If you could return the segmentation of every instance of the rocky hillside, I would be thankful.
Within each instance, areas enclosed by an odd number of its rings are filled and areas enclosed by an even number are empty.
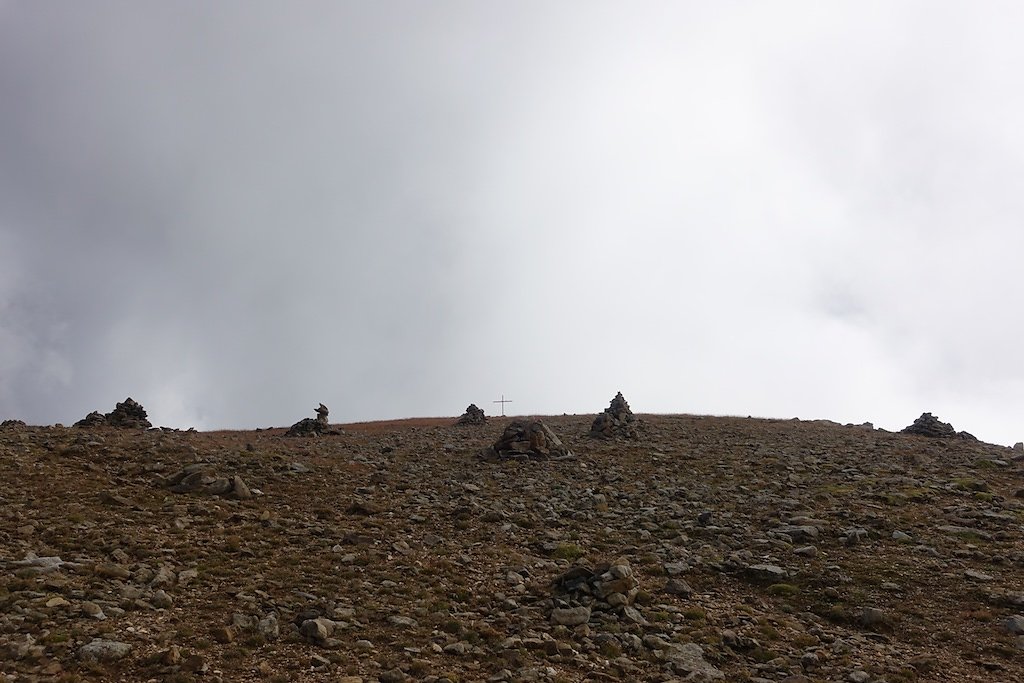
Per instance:
[[[630,438],[591,438],[591,416],[543,418],[571,454],[549,459],[477,456],[501,437],[510,419],[456,426],[453,419],[334,426],[321,436],[284,437],[284,430],[201,433],[89,426],[40,428],[9,424],[0,429],[0,680],[13,681],[579,681],[1024,681],[1024,464],[1021,452],[960,438],[933,438],[818,422],[682,416],[639,416]]]

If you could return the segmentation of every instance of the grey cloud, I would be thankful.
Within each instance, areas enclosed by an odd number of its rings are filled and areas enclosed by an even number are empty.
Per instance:
[[[69,3],[0,3],[0,393],[0,413],[40,422],[70,421],[132,394],[163,424],[246,427],[289,423],[323,400],[337,420],[457,413],[470,401],[483,405],[505,391],[517,412],[596,412],[620,388],[636,410],[821,417],[901,428],[925,409],[991,440],[1015,441],[1024,372],[1014,341],[1024,329],[1014,310],[1023,290],[1014,274],[1020,249],[1021,97],[1011,5],[966,9],[954,3],[805,4],[519,3],[505,8],[475,3]]]

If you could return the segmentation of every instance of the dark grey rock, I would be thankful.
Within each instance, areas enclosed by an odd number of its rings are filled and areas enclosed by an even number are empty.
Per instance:
[[[1011,634],[1016,635],[1020,635],[1024,634],[1024,615],[1011,615],[1004,623],[1004,628]]]
[[[258,632],[264,636],[267,640],[276,640],[279,636],[279,622],[276,614],[272,613],[258,621],[257,628]]]
[[[703,649],[695,643],[686,643],[679,645],[674,645],[667,651],[666,656],[673,670],[677,673],[684,676],[684,680],[696,683],[724,679],[726,674],[704,659]]]
[[[333,622],[324,618],[316,618],[303,621],[299,629],[301,635],[312,642],[317,643],[323,642],[333,634],[334,628]]]
[[[861,610],[858,620],[863,627],[868,628],[876,628],[891,625],[892,621],[890,617],[882,610],[878,608],[868,607]]]
[[[587,623],[590,619],[591,615],[591,608],[581,605],[581,606],[565,608],[556,608],[551,611],[551,622],[557,625],[574,626]]]
[[[789,573],[784,569],[775,565],[763,564],[755,564],[749,566],[744,569],[744,574],[749,578],[755,581],[770,582],[776,582],[783,581],[789,578]]]
[[[231,486],[230,493],[232,497],[242,500],[246,500],[252,498],[253,494],[242,478],[237,475],[231,476]]]
[[[784,525],[772,530],[778,534],[788,536],[793,543],[815,540],[819,537],[819,531],[817,527],[808,525]]]
[[[663,590],[667,593],[673,595],[677,595],[685,597],[689,597],[693,593],[693,589],[683,580],[678,578],[670,579]]]

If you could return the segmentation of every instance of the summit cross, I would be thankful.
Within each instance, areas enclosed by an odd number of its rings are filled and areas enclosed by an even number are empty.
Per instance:
[[[493,401],[492,402],[501,404],[501,416],[503,417],[505,416],[504,409],[506,403],[510,403],[513,401],[504,399],[504,395],[502,393],[501,399]]]

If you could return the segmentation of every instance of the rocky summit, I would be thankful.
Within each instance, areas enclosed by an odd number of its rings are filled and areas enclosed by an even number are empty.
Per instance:
[[[639,437],[636,425],[637,419],[620,391],[618,392],[605,410],[594,419],[589,432],[592,437],[609,439],[617,437],[634,439]]]
[[[600,440],[587,437],[592,416],[543,417],[543,422],[494,418],[476,430],[458,427],[454,417],[355,424],[317,438],[285,438],[285,429],[210,433],[11,425],[0,430],[0,681],[242,681],[338,683],[578,683],[586,681],[888,682],[1024,680],[1024,451],[957,438],[932,438],[818,421],[646,415],[637,440]]]

